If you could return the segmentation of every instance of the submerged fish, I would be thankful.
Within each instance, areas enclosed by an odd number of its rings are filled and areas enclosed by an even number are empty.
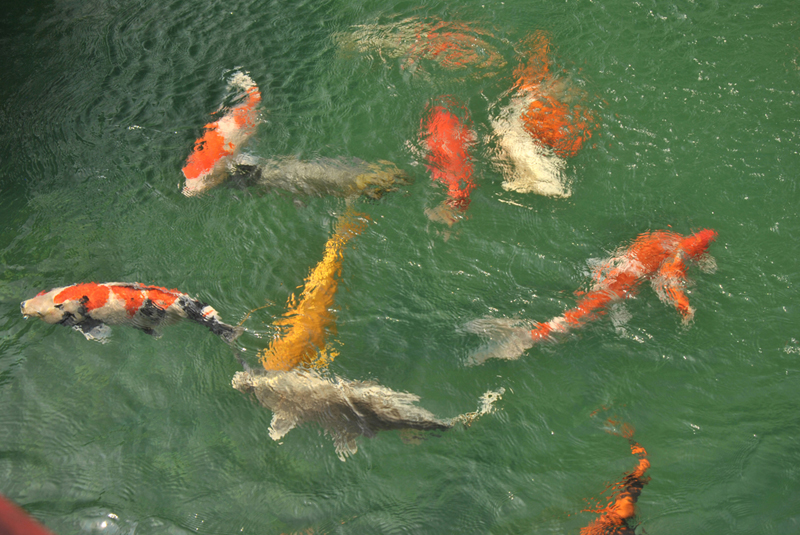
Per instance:
[[[470,193],[475,187],[472,177],[473,170],[472,157],[469,151],[478,137],[470,126],[466,109],[450,97],[443,97],[428,108],[421,122],[421,141],[426,151],[426,165],[435,181],[441,182],[448,187],[448,198],[445,205],[437,212],[448,211],[452,213],[448,219],[440,215],[439,218],[451,222],[455,220],[457,214],[465,211],[470,204]],[[466,117],[463,120],[459,115]]]
[[[626,473],[620,481],[607,489],[611,491],[607,505],[582,511],[598,513],[601,515],[587,526],[581,529],[580,535],[635,535],[635,527],[630,524],[636,513],[636,504],[644,486],[649,482],[650,478],[644,475],[650,466],[646,450],[638,443],[633,440],[633,428],[627,424],[623,424],[621,435],[629,440],[632,455],[633,454],[639,459],[636,467],[630,472]]]
[[[718,236],[714,230],[705,229],[686,237],[670,231],[656,231],[639,235],[630,246],[621,250],[613,257],[602,263],[594,272],[595,283],[591,290],[584,294],[575,307],[546,323],[537,323],[531,329],[518,326],[507,320],[486,319],[474,321],[467,325],[467,330],[493,338],[494,342],[487,348],[472,356],[471,363],[478,364],[489,358],[515,359],[535,343],[548,339],[555,333],[566,333],[601,315],[606,307],[634,295],[640,283],[645,279],[649,280],[661,300],[674,306],[682,316],[685,325],[693,319],[694,310],[690,305],[684,289],[686,285],[686,275],[690,262],[696,262],[709,271],[715,266],[713,259],[707,252],[709,245]]]
[[[310,369],[283,372],[271,371],[261,372],[245,371],[234,374],[232,387],[245,393],[252,393],[262,405],[274,413],[268,435],[274,440],[278,440],[296,426],[306,422],[316,422],[332,437],[337,455],[343,462],[347,456],[357,453],[356,437],[360,436],[373,437],[380,431],[405,429],[424,430],[447,430],[458,422],[469,424],[476,418],[493,410],[493,403],[502,396],[503,390],[484,394],[482,407],[477,412],[464,414],[452,419],[439,419],[428,411],[415,405],[420,398],[414,394],[394,391],[371,381],[352,381],[337,377],[327,378]]]
[[[205,126],[205,131],[202,137],[196,140],[194,148],[182,170],[186,180],[182,193],[187,196],[196,195],[214,187],[226,179],[229,173],[228,166],[241,147],[254,133],[258,124],[257,107],[261,100],[261,94],[255,83],[247,74],[236,72],[229,81],[229,89],[240,91],[243,101],[229,110],[222,118]]]
[[[474,76],[492,76],[507,63],[494,45],[487,42],[494,36],[489,32],[469,23],[437,20],[423,21],[411,16],[396,23],[363,25],[355,26],[353,32],[337,34],[336,39],[342,51],[355,50],[361,53],[377,53],[382,60],[391,59],[400,59],[401,68],[417,71],[422,61],[431,61],[448,70],[468,68],[474,69]]]
[[[27,317],[37,317],[50,324],[59,324],[72,327],[85,335],[87,339],[106,341],[110,333],[110,325],[129,325],[155,336],[159,335],[156,328],[162,325],[168,325],[187,318],[205,326],[214,333],[230,343],[240,335],[241,329],[223,323],[215,309],[176,290],[136,283],[95,283],[91,282],[72,285],[42,292],[35,297],[21,303],[21,313]]]
[[[501,152],[499,164],[505,175],[504,189],[525,193],[530,192],[553,197],[569,197],[571,193],[565,173],[566,159],[574,156],[592,135],[592,131],[598,127],[595,114],[580,104],[586,95],[566,79],[552,74],[550,66],[550,42],[545,32],[536,32],[523,43],[528,52],[527,62],[523,62],[513,71],[516,79],[510,102],[491,121]]]
[[[335,327],[335,317],[332,309],[341,271],[344,247],[352,237],[361,233],[367,225],[367,218],[349,209],[339,220],[334,234],[326,243],[324,256],[306,279],[303,291],[298,299],[293,294],[289,299],[286,313],[273,324],[281,330],[267,348],[259,352],[259,359],[266,370],[275,370],[288,371],[301,364],[320,366],[326,366],[336,355],[325,350],[327,332]]]
[[[371,163],[355,158],[325,158],[309,161],[303,161],[293,157],[266,159],[243,157],[233,166],[233,173],[268,190],[279,189],[295,194],[322,196],[352,197],[360,195],[377,200],[387,192],[396,191],[399,186],[411,183],[409,176],[392,162],[380,160],[376,163]]]

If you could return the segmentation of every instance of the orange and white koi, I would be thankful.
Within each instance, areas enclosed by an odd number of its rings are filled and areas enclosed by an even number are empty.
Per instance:
[[[428,108],[421,122],[421,141],[426,150],[427,167],[433,179],[447,185],[449,199],[445,202],[455,213],[465,211],[470,204],[470,193],[475,187],[472,177],[473,169],[472,157],[469,150],[478,138],[470,125],[466,109],[450,97],[444,97]],[[465,116],[464,120],[458,115]]]
[[[565,173],[566,159],[574,156],[599,126],[595,114],[580,104],[586,94],[564,79],[551,73],[550,61],[551,45],[546,33],[538,31],[522,43],[528,51],[527,61],[520,64],[514,71],[515,80],[510,104],[502,108],[499,114],[490,119],[502,153],[499,163],[505,175],[504,189],[525,193],[530,192],[553,197],[569,197],[571,193]]]
[[[183,195],[192,196],[201,193],[217,185],[226,179],[229,173],[228,166],[241,147],[254,134],[258,122],[257,107],[261,100],[261,93],[252,78],[241,72],[235,72],[229,83],[229,88],[242,92],[243,102],[233,107],[220,119],[206,125],[203,136],[195,141],[194,148],[182,170],[186,181],[183,190]]]
[[[99,283],[89,282],[41,292],[35,297],[21,303],[21,313],[27,317],[37,317],[50,324],[59,324],[72,327],[85,335],[87,339],[94,339],[105,343],[110,333],[110,325],[130,325],[154,336],[158,336],[157,327],[174,323],[182,319],[189,319],[205,326],[214,333],[230,343],[241,333],[242,329],[225,324],[214,308],[177,290],[135,283]]]
[[[595,283],[591,290],[585,293],[576,306],[546,323],[538,323],[531,329],[508,326],[507,322],[492,320],[477,320],[466,326],[469,331],[501,338],[490,351],[482,351],[472,357],[472,362],[479,363],[491,357],[514,359],[519,357],[523,351],[538,342],[549,339],[555,334],[568,332],[603,314],[607,306],[633,296],[642,280],[649,280],[661,301],[674,305],[686,325],[693,319],[695,310],[690,305],[685,291],[687,270],[692,261],[709,271],[715,266],[713,259],[706,253],[710,244],[718,236],[714,230],[705,229],[688,236],[669,231],[659,231],[644,233],[638,236],[631,245],[621,250],[613,257],[601,264],[594,272]]]
[[[306,279],[304,288],[298,300],[293,294],[289,299],[287,312],[273,324],[281,331],[272,341],[267,348],[259,352],[259,359],[266,370],[288,371],[300,365],[308,365],[314,367],[325,367],[337,354],[326,350],[326,340],[328,332],[335,327],[335,316],[332,309],[342,267],[344,248],[351,238],[361,233],[366,227],[368,218],[349,209],[338,221],[335,233],[326,243],[324,256]]]
[[[638,457],[638,465],[630,472],[626,473],[620,481],[609,488],[611,495],[606,505],[583,510],[583,512],[599,513],[601,515],[580,531],[580,535],[635,535],[635,526],[631,526],[631,522],[636,513],[636,504],[643,488],[650,480],[649,476],[644,476],[650,466],[646,450],[637,442],[633,440],[633,427],[628,424],[623,424],[621,435],[629,440],[632,455]]]

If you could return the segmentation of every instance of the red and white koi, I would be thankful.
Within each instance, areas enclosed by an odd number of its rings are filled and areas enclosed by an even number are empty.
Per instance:
[[[550,62],[551,47],[546,32],[536,32],[522,43],[527,50],[527,61],[520,64],[514,71],[515,80],[510,103],[491,119],[501,154],[498,162],[505,176],[504,189],[525,193],[530,192],[552,197],[569,197],[571,193],[565,173],[566,159],[574,156],[592,135],[592,131],[598,127],[594,113],[579,104],[586,94],[565,79],[551,73]]]
[[[700,267],[710,271],[715,265],[713,259],[706,253],[710,244],[718,236],[714,230],[705,229],[686,237],[672,231],[659,231],[644,233],[638,236],[630,246],[622,249],[613,257],[602,263],[594,272],[595,283],[591,290],[583,294],[577,305],[559,316],[545,323],[536,323],[532,329],[510,326],[505,322],[494,320],[476,320],[467,326],[467,330],[501,339],[490,348],[471,357],[472,363],[480,363],[491,357],[515,359],[535,343],[549,339],[555,334],[568,332],[603,314],[609,305],[633,296],[642,281],[649,280],[661,300],[674,306],[687,324],[693,319],[695,310],[690,305],[685,291],[687,271],[691,261],[699,263]]]
[[[236,72],[229,83],[230,89],[242,92],[243,102],[233,107],[220,119],[206,125],[204,135],[195,141],[194,148],[182,170],[186,180],[182,193],[187,196],[196,195],[216,186],[226,179],[229,173],[228,166],[244,144],[255,132],[258,122],[257,106],[261,101],[261,93],[252,78],[241,72]]]
[[[182,319],[189,319],[205,326],[215,334],[230,342],[237,338],[243,329],[223,323],[217,311],[212,307],[176,290],[136,283],[99,283],[89,282],[41,292],[35,297],[21,303],[21,313],[27,317],[37,317],[48,323],[69,326],[83,333],[87,338],[105,342],[110,333],[109,325],[129,325],[157,337],[157,327],[174,323]]]

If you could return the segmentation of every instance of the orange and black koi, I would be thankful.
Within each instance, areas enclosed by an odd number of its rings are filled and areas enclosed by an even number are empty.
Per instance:
[[[651,479],[644,475],[650,466],[646,450],[638,443],[633,440],[633,427],[623,423],[621,435],[629,440],[631,453],[639,459],[638,463],[635,469],[625,474],[619,482],[610,487],[611,493],[610,499],[605,506],[583,510],[589,512],[599,513],[601,515],[587,526],[581,529],[580,535],[634,535],[635,526],[631,526],[631,522],[636,513],[636,504],[643,488]]]
[[[35,297],[21,303],[21,313],[27,317],[37,317],[48,323],[69,326],[81,332],[89,339],[105,341],[110,333],[109,325],[130,325],[152,335],[158,335],[157,327],[174,323],[182,319],[189,319],[205,326],[214,333],[230,343],[241,333],[241,329],[223,323],[215,309],[176,290],[136,283],[97,283],[91,282],[62,287],[40,293]]]

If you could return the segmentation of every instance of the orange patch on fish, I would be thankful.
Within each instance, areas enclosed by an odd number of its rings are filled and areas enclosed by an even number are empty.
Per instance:
[[[632,439],[633,433],[633,427],[628,424],[623,424],[621,433],[612,432],[628,439],[631,449],[631,453],[639,457],[638,465],[630,472],[626,473],[620,481],[608,487],[603,492],[610,491],[611,495],[604,506],[599,505],[582,510],[586,512],[598,513],[601,515],[580,531],[580,535],[605,535],[617,533],[633,533],[633,529],[629,524],[629,520],[636,515],[636,503],[643,487],[649,482],[650,478],[645,476],[645,472],[650,468],[650,463],[646,457],[647,453],[644,448]]]
[[[552,148],[557,155],[563,158],[574,157],[582,147],[585,141],[592,137],[591,124],[593,117],[590,113],[577,106],[572,112],[567,105],[550,96],[542,96],[531,102],[528,108],[522,115],[523,127],[533,138]]]
[[[472,179],[473,167],[472,158],[468,150],[477,138],[471,128],[446,106],[436,104],[424,117],[421,124],[423,142],[428,151],[426,156],[427,166],[433,179],[443,183],[448,187],[449,204],[457,208],[466,209],[470,201],[469,197],[471,190],[476,187]]]
[[[195,143],[194,149],[182,171],[187,180],[196,179],[212,170],[218,161],[224,157],[233,154],[234,148],[233,144],[226,143],[225,138],[218,132],[218,123],[215,122],[205,126],[206,130],[202,138],[198,139]]]
[[[110,294],[109,288],[105,285],[93,283],[83,283],[74,285],[66,288],[55,296],[52,301],[56,304],[61,304],[68,300],[83,301],[83,305],[90,312],[95,309],[103,307],[108,301]],[[45,292],[38,295],[43,295]]]
[[[336,231],[326,244],[323,258],[312,271],[306,280],[304,289],[298,300],[293,294],[289,300],[287,312],[273,324],[281,329],[281,334],[274,338],[269,347],[259,352],[258,357],[265,369],[269,370],[288,371],[300,365],[309,365],[315,367],[324,367],[335,355],[325,349],[328,331],[335,328],[335,317],[332,309],[341,271],[343,256],[343,249],[348,240],[363,231],[367,225],[365,217],[350,210],[338,221]]]
[[[112,286],[110,289],[114,296],[124,301],[127,314],[132,317],[134,316],[144,303],[145,296],[141,290],[132,288],[125,286]]]
[[[163,310],[165,310],[171,306],[178,298],[180,294],[177,290],[169,290],[165,288],[157,287],[146,287],[145,289],[146,298],[152,302],[157,307]]]
[[[542,31],[536,31],[521,44],[528,52],[528,59],[526,63],[521,63],[515,70],[516,86],[519,92],[531,94],[532,99],[520,117],[524,128],[532,137],[541,143],[552,148],[557,155],[563,158],[573,157],[592,135],[592,130],[598,128],[596,115],[580,105],[571,106],[552,94],[554,83],[558,78],[550,73],[550,63],[551,45],[547,34]]]

